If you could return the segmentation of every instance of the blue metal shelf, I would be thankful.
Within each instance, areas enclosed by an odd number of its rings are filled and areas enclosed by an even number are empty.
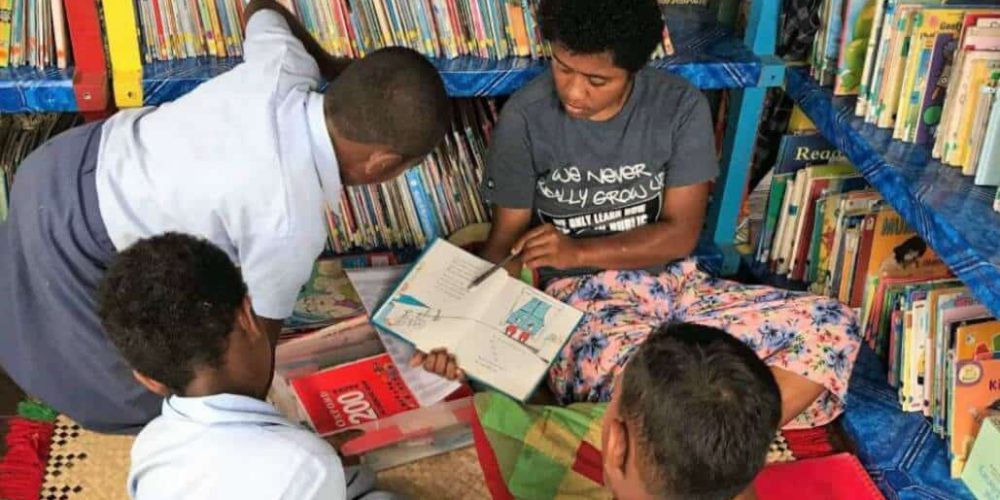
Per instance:
[[[931,158],[929,148],[892,140],[892,130],[873,127],[853,115],[855,98],[834,98],[829,90],[818,86],[803,69],[789,69],[787,76],[787,90],[825,137],[842,150],[863,175],[922,237],[983,304],[1000,318],[1000,215],[992,210],[992,202],[997,188],[975,186],[971,178],[961,175],[960,169],[942,165]]]
[[[758,57],[741,41],[720,25],[707,25],[695,31],[682,43],[675,41],[677,50],[675,55],[652,62],[654,67],[683,76],[701,89],[741,88],[756,86],[773,86],[781,83],[782,63],[768,56]],[[441,73],[449,94],[454,97],[496,96],[511,94],[547,68],[547,62],[525,58],[510,58],[499,61],[472,57],[461,57],[454,59],[437,59],[433,61]],[[241,61],[235,58],[226,59],[200,58],[147,64],[144,68],[143,81],[144,105],[154,105],[173,100],[189,91],[201,83],[230,69]]]
[[[72,112],[78,110],[73,88],[73,68],[64,69],[48,68],[43,70],[26,66],[11,68],[0,68],[0,113],[66,112]]]

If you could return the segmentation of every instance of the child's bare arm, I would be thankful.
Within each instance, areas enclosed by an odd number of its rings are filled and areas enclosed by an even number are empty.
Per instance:
[[[350,63],[351,59],[334,57],[325,51],[315,39],[301,23],[298,18],[275,0],[252,0],[244,11],[244,26],[255,12],[264,9],[269,9],[279,13],[285,18],[294,36],[302,43],[306,50],[315,60],[324,79],[330,81],[336,78]]]

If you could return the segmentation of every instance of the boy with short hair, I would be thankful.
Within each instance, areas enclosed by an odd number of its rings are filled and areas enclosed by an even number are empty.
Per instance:
[[[134,378],[152,392],[163,397],[162,414],[147,425],[133,444],[128,489],[131,498],[345,499],[356,498],[372,486],[373,476],[353,471],[346,473],[335,450],[318,436],[285,419],[264,399],[272,380],[275,350],[255,314],[240,272],[225,253],[207,241],[174,232],[139,241],[121,253],[111,265],[99,289],[99,315],[111,341],[131,367]]]
[[[768,450],[777,430],[781,413],[781,397],[772,373],[750,348],[720,329],[693,324],[677,323],[660,327],[646,339],[619,377],[603,420],[602,439],[605,484],[618,499],[679,499],[724,500],[753,497],[752,481],[763,467]]]
[[[254,0],[247,5],[243,62],[172,102],[156,106],[122,110],[106,120],[77,127],[50,140],[22,162],[13,186],[8,217],[0,226],[0,316],[8,319],[0,334],[0,364],[19,386],[89,429],[106,432],[133,432],[159,413],[161,399],[132,380],[129,367],[105,337],[95,311],[94,290],[115,253],[144,238],[172,230],[207,238],[239,266],[249,289],[254,313],[268,337],[275,340],[328,237],[326,207],[338,210],[343,185],[380,182],[396,176],[430,152],[442,138],[450,122],[450,107],[441,77],[428,60],[412,50],[397,47],[380,50],[352,63],[325,53],[294,16],[273,0]]]

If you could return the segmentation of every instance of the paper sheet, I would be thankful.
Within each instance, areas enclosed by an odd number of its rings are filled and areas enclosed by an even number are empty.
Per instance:
[[[421,406],[430,406],[442,400],[461,386],[458,382],[451,381],[428,372],[421,367],[411,368],[409,362],[416,350],[413,346],[376,328],[386,349],[399,369],[403,378]],[[390,266],[346,270],[348,277],[361,298],[370,315],[390,294],[410,266]]]

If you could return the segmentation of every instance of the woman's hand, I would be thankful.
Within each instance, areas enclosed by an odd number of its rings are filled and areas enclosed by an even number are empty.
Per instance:
[[[444,349],[435,349],[428,353],[416,352],[410,361],[410,367],[416,367],[422,365],[425,370],[451,380],[455,380],[464,379],[464,372],[459,368],[455,356],[450,354]]]
[[[512,248],[513,253],[520,253],[520,258],[523,264],[531,269],[535,269],[546,266],[561,269],[583,267],[581,260],[579,243],[567,236],[550,224],[544,224],[528,231],[516,241]]]

